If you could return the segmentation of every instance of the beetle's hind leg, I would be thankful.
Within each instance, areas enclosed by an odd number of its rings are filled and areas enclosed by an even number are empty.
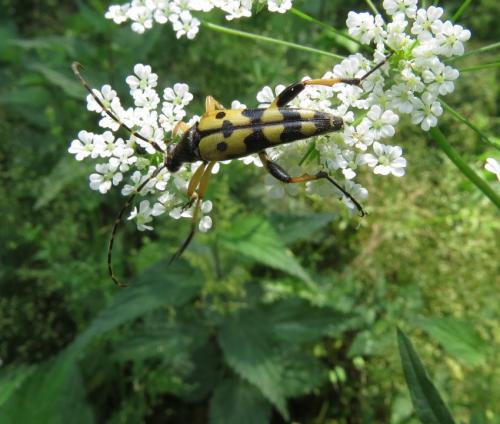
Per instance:
[[[294,177],[290,176],[286,170],[285,170],[279,165],[269,160],[267,155],[264,151],[259,153],[259,156],[266,170],[275,178],[287,184],[302,183],[322,179],[326,179],[342,192],[342,194],[352,201],[360,213],[360,217],[366,214],[359,202],[349,193],[343,188],[324,171],[320,171],[313,175],[306,174]]]
[[[384,60],[379,63],[369,71],[359,78],[346,78],[314,79],[307,80],[292,84],[284,89],[273,101],[269,107],[283,107],[285,106],[294,99],[309,85],[319,85],[331,87],[332,86],[341,83],[358,86],[362,83],[361,82],[386,63],[393,53],[390,53]]]
[[[181,256],[192,240],[195,234],[198,223],[198,217],[201,206],[208,184],[212,169],[216,162],[214,161],[207,163],[203,163],[195,172],[192,177],[188,187],[188,194],[190,197],[191,204],[195,202],[191,224],[190,232],[185,240],[169,261],[169,265]]]

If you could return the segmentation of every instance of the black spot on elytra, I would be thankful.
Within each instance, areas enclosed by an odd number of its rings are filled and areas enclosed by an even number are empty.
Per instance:
[[[259,123],[261,123],[261,120],[262,116],[266,109],[264,108],[258,108],[254,109],[246,109],[241,112],[242,116],[249,118],[252,124]]]
[[[235,129],[233,124],[228,120],[224,120],[221,128],[224,136],[226,138],[230,137],[234,130]]]
[[[219,142],[216,147],[218,151],[222,152],[226,150],[228,146],[226,142]]]
[[[288,108],[279,108],[279,111],[283,116],[284,121],[301,121],[302,119],[301,115],[298,109]]]
[[[283,122],[284,129],[280,136],[280,140],[284,143],[286,143],[305,138],[301,131],[301,121],[297,122]]]
[[[216,115],[216,118],[219,119],[223,119],[226,115],[226,113],[222,111],[220,113],[219,111]]]
[[[285,88],[279,95],[277,99],[277,103],[276,103],[278,107],[282,107],[284,106],[291,101],[299,94],[304,90],[305,86],[301,81],[300,83],[296,83]]]
[[[258,152],[270,146],[271,144],[270,142],[264,134],[262,130],[256,130],[251,134],[245,137],[244,141],[246,148],[248,154]]]

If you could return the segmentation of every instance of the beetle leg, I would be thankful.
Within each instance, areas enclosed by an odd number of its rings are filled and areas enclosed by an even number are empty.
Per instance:
[[[269,107],[283,107],[294,99],[309,85],[321,85],[330,87],[336,84],[341,83],[358,86],[362,83],[361,82],[386,63],[393,53],[391,53],[382,61],[360,78],[341,78],[319,79],[312,79],[299,82],[291,85],[285,88],[273,101]]]
[[[134,130],[121,121],[119,117],[113,112],[111,108],[107,107],[103,102],[96,94],[94,89],[90,87],[90,86],[80,73],[80,69],[83,68],[81,64],[77,62],[73,62],[71,67],[75,75],[80,82],[89,93],[96,102],[102,109],[103,112],[120,126],[130,133],[130,135],[140,139],[151,144],[155,150],[161,153],[166,153],[155,141],[143,136],[138,132]]]
[[[193,176],[192,181],[196,176],[197,181],[193,184],[197,190],[192,192],[191,198],[196,199],[191,222],[191,229],[186,239],[169,261],[170,264],[180,257],[192,240],[195,234],[198,222],[198,215],[201,208],[201,204],[207,188],[212,169],[216,162],[212,161],[207,164],[203,163],[197,170]],[[204,169],[198,173],[198,172],[200,168]]]
[[[205,113],[214,112],[212,111],[219,110],[223,110],[225,109],[223,105],[218,102],[215,98],[211,96],[207,96],[205,102]]]
[[[341,191],[343,195],[350,199],[355,205],[359,211],[362,217],[366,214],[358,201],[334,180],[324,171],[320,171],[313,175],[305,174],[301,176],[293,177],[288,174],[289,173],[279,165],[269,160],[265,151],[259,152],[259,157],[265,168],[273,177],[287,184],[296,183],[304,183],[309,181],[313,181],[321,179],[325,179],[334,185],[337,189]]]

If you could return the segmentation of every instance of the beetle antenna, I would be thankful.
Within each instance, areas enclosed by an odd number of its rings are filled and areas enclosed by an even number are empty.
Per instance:
[[[72,63],[71,67],[76,77],[80,82],[102,109],[104,113],[126,130],[133,136],[142,140],[150,144],[159,152],[164,154],[165,152],[156,142],[145,137],[125,124],[124,122],[120,120],[114,112],[104,104],[102,100],[97,96],[95,92],[96,90],[92,88],[82,76],[80,70],[84,68],[80,63],[76,61]]]
[[[117,286],[121,288],[123,287],[127,287],[127,284],[122,283],[116,276],[113,269],[112,262],[112,258],[114,242],[117,231],[119,225],[122,221],[123,215],[133,201],[137,194],[154,178],[164,169],[165,169],[165,165],[162,165],[155,170],[145,181],[140,184],[137,188],[127,199],[125,203],[119,212],[114,222],[108,247],[107,257],[107,261],[108,273],[110,277]]]
[[[368,77],[386,63],[394,53],[394,51],[393,51],[388,55],[379,63],[373,68],[366,73],[366,74],[359,78],[359,80],[360,82],[367,78]]]

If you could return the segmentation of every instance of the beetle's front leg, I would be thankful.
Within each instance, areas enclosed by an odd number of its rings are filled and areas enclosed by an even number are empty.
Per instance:
[[[201,208],[201,204],[208,186],[209,177],[210,177],[212,169],[216,162],[215,161],[207,163],[203,162],[195,172],[192,177],[188,187],[188,194],[190,197],[189,204],[195,203],[193,214],[191,221],[191,226],[189,234],[183,243],[171,258],[169,264],[179,258],[191,242],[195,234],[198,221],[198,215]]]
[[[359,211],[361,216],[365,216],[365,212],[359,202],[324,171],[320,171],[313,175],[305,174],[294,177],[290,176],[286,170],[285,170],[279,165],[269,160],[267,155],[264,151],[259,153],[259,156],[266,170],[275,178],[287,184],[296,183],[303,183],[322,179],[326,179],[331,183],[347,197],[353,202]]]
[[[225,109],[223,105],[217,101],[214,97],[210,96],[207,96],[205,100],[205,114],[218,110],[223,110]]]

